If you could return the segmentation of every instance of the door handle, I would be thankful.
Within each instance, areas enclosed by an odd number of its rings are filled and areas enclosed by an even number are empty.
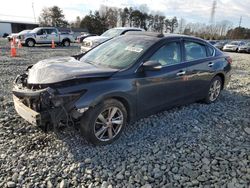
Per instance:
[[[215,64],[213,62],[209,62],[208,65],[208,67],[211,67]]]
[[[180,71],[175,75],[179,76],[181,76],[185,75],[186,72],[184,71]]]

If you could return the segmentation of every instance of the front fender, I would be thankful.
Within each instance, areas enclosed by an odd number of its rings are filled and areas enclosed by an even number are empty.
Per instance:
[[[126,104],[123,104],[129,108],[129,112],[128,112],[132,120],[136,113],[136,88],[133,80],[128,80],[121,83],[120,81],[112,81],[109,83],[105,83],[105,82],[101,84],[100,83],[92,84],[91,88],[88,88],[86,93],[82,96],[76,101],[75,106],[78,109],[89,107],[93,107],[105,100],[109,98],[115,98]]]

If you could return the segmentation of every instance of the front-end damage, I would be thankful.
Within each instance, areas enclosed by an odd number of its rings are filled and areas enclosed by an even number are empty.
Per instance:
[[[73,123],[80,118],[82,114],[89,108],[76,109],[74,105],[76,101],[83,95],[85,91],[82,91],[64,94],[59,92],[53,85],[49,85],[29,84],[27,82],[28,74],[22,74],[17,77],[14,82],[13,93],[13,99],[16,111],[23,118],[30,123],[41,127],[47,129],[49,125],[53,125],[55,127],[65,124]]]

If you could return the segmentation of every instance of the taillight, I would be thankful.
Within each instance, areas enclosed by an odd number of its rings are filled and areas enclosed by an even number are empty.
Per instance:
[[[230,64],[232,64],[232,58],[230,57],[226,57],[227,62]]]

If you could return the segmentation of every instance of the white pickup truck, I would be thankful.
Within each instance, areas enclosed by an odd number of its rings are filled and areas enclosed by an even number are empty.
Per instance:
[[[70,46],[70,43],[75,41],[73,35],[69,34],[62,34],[54,27],[38,27],[27,33],[18,37],[18,40],[20,40],[22,44],[26,46],[31,47],[35,46],[35,44],[51,44],[53,39],[55,43],[55,44],[59,44],[65,46]]]

